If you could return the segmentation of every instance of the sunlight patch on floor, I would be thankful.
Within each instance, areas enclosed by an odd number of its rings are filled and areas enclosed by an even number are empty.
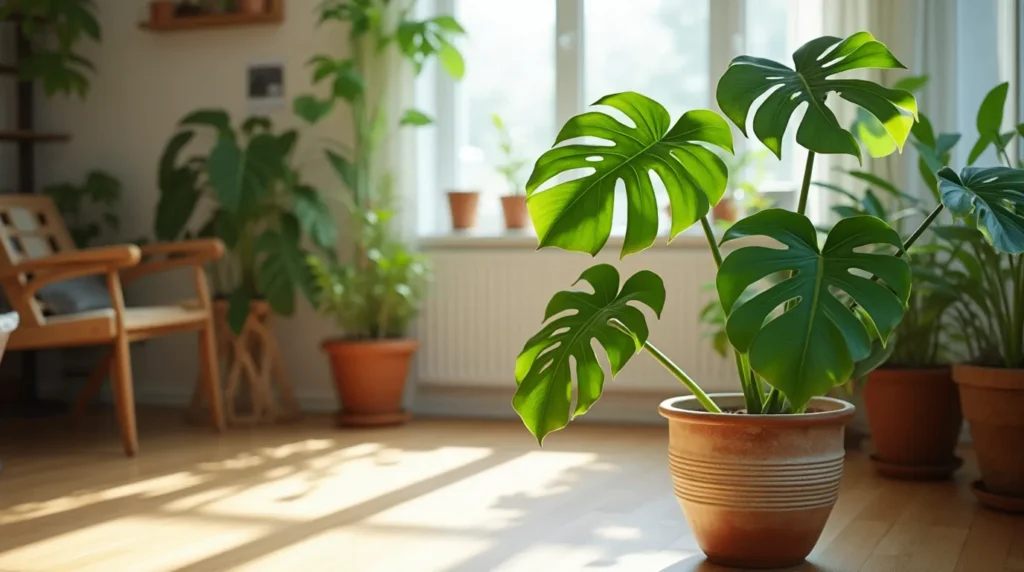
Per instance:
[[[189,472],[179,472],[100,490],[85,491],[39,502],[24,503],[0,510],[0,525],[10,524],[82,508],[100,503],[133,496],[148,497],[163,495],[195,486],[209,480],[210,475],[199,475]]]
[[[222,524],[202,519],[178,516],[173,518],[133,516],[111,520],[38,541],[0,554],[0,569],[19,570],[38,570],[39,563],[46,562],[46,570],[73,570],[77,572],[103,572],[139,570],[139,562],[146,562],[146,570],[173,570],[254,540],[271,530],[266,526],[236,523]]]
[[[589,453],[576,453],[536,451],[526,453],[505,462],[396,506],[369,518],[365,522],[377,525],[417,526],[427,528],[446,529],[499,530],[518,522],[529,504],[536,505],[539,499],[565,493],[584,476],[574,473],[594,461],[596,455]]]
[[[360,504],[487,457],[492,453],[488,448],[464,447],[444,447],[427,451],[378,451],[374,455],[355,458],[335,459],[329,462],[320,459],[296,466],[294,472],[284,476],[269,479],[264,475],[226,497],[209,502],[198,508],[187,509],[198,515],[203,514],[271,519],[285,521],[302,521],[326,516]],[[202,504],[194,499],[183,499],[165,507],[171,511],[176,507],[195,507]]]

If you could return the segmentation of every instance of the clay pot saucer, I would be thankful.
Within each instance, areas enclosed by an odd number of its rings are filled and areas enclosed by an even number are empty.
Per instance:
[[[930,480],[945,480],[963,464],[963,460],[956,456],[948,463],[937,465],[906,465],[887,462],[871,454],[870,458],[877,473],[882,476],[896,479],[925,481]]]
[[[976,480],[971,485],[971,491],[978,500],[980,502],[987,507],[997,510],[1013,513],[1024,514],[1024,498],[1001,495],[989,491],[982,480]]]

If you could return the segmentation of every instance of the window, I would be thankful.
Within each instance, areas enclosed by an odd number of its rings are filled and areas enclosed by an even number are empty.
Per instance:
[[[503,160],[491,114],[498,114],[509,129],[517,156],[528,161],[519,176],[524,184],[534,160],[551,146],[559,126],[603,95],[627,90],[640,92],[662,102],[674,119],[688,109],[714,108],[714,80],[736,53],[753,53],[788,63],[793,49],[820,31],[820,25],[808,25],[803,0],[744,0],[735,4],[708,0],[552,0],[435,0],[438,11],[454,13],[469,33],[463,49],[467,62],[465,78],[457,84],[438,74],[428,74],[417,88],[429,96],[416,95],[422,105],[434,103],[439,126],[420,142],[419,232],[428,235],[445,234],[450,227],[444,192],[452,188],[481,191],[477,234],[497,235],[503,232],[499,197],[510,187],[495,167]],[[746,161],[742,176],[782,204],[794,200],[804,159],[791,152],[782,163],[759,145],[740,142],[755,155]],[[617,203],[614,232],[624,231],[625,209]],[[667,204],[662,187],[656,181],[660,203]]]

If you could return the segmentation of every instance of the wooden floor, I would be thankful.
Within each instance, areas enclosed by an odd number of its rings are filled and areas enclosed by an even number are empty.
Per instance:
[[[221,437],[181,423],[176,413],[141,412],[141,455],[132,461],[121,456],[111,417],[103,416],[96,426],[71,428],[53,420],[0,424],[0,454],[6,465],[0,477],[0,571],[76,571],[405,571],[709,571],[722,569],[704,562],[671,492],[665,461],[665,429],[576,426],[551,437],[542,450],[518,423],[420,420],[402,428],[373,431],[335,430],[326,418],[309,418],[299,424],[232,431]],[[953,483],[912,484],[875,478],[862,452],[850,455],[839,503],[805,571],[1024,572],[1024,519],[979,508],[966,488],[977,472],[967,451],[967,463]]]

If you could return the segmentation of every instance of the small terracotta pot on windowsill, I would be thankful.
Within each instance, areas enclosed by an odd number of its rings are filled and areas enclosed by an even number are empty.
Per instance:
[[[511,230],[525,229],[529,221],[529,215],[525,195],[518,195],[502,196],[501,199],[506,229]]]
[[[715,220],[718,221],[735,222],[738,218],[738,207],[734,198],[727,196],[721,199],[712,209],[712,213]]]
[[[242,0],[240,3],[241,11],[246,14],[262,14],[266,12],[266,0]]]
[[[467,230],[476,227],[477,211],[479,200],[479,192],[475,191],[448,191],[448,197],[451,215],[452,228],[455,230]]]
[[[175,2],[167,0],[158,0],[149,3],[150,14],[150,23],[156,25],[167,23],[175,19],[176,9]]]

